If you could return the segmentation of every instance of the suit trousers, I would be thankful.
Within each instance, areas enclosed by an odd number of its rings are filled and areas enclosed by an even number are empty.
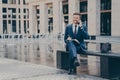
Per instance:
[[[72,69],[74,68],[74,60],[77,59],[77,47],[74,43],[73,41],[68,41],[67,44],[68,49],[69,53],[69,68]]]

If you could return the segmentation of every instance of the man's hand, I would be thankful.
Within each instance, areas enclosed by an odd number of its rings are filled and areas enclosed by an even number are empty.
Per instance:
[[[79,23],[81,24],[77,25],[82,29],[83,29],[82,25],[82,21],[80,19]]]
[[[69,42],[71,39],[71,37],[69,35],[67,39]]]

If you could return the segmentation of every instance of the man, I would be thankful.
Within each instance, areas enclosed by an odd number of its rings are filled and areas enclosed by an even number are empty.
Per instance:
[[[67,46],[66,46],[68,49],[70,55],[69,58],[70,65],[69,66],[69,70],[68,74],[75,74],[76,73],[75,69],[78,65],[79,67],[79,63],[77,59],[77,53],[78,53],[82,52],[86,50],[86,45],[85,47],[84,39],[88,39],[89,37],[89,36],[85,29],[84,30],[85,26],[82,26],[81,19],[80,18],[80,14],[78,13],[74,13],[73,16],[73,23],[66,26],[64,40]]]

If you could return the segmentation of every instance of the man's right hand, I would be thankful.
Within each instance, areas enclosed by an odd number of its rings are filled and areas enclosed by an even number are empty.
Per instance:
[[[71,39],[70,35],[67,39],[69,42]]]

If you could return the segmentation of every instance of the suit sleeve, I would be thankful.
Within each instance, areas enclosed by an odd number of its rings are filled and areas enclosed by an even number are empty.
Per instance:
[[[64,41],[66,43],[67,43],[68,33],[68,26],[66,26],[65,30]]]

